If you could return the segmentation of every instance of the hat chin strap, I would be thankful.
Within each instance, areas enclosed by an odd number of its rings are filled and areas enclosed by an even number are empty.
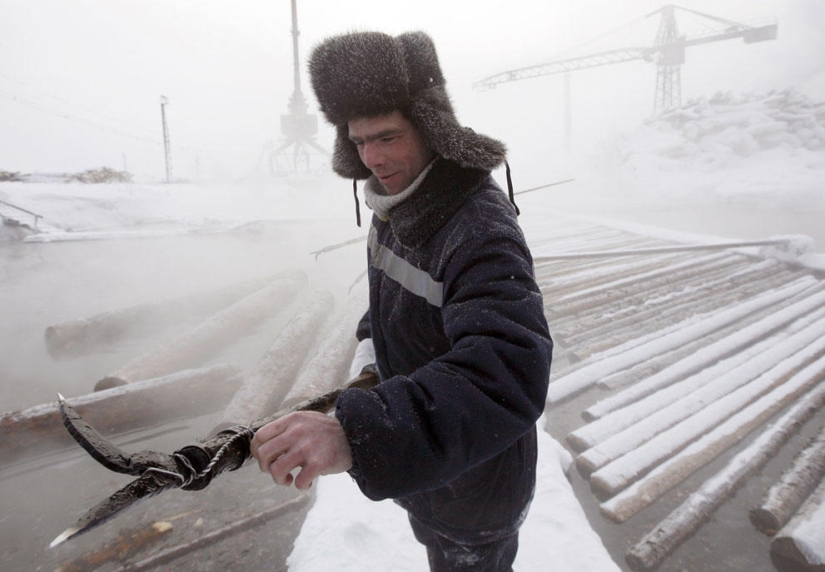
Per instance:
[[[514,194],[510,168],[509,163],[505,160],[506,173],[506,177],[508,189],[508,193],[510,201],[514,207],[516,212],[517,216],[520,215],[520,210],[516,204],[514,198]]]
[[[357,225],[360,229],[361,225],[360,206],[360,202],[358,198],[357,189],[357,179],[353,178],[353,193],[355,202],[356,212],[356,219]]]

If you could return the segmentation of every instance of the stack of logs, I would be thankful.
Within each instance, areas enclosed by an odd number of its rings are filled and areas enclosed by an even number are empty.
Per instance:
[[[557,256],[536,256],[536,271],[556,349],[548,399],[548,419],[553,417],[554,409],[584,402],[582,416],[586,423],[566,434],[566,442],[576,455],[577,470],[588,480],[604,517],[622,524],[710,463],[727,457],[727,466],[693,492],[680,490],[688,499],[625,554],[632,570],[652,570],[660,567],[674,550],[697,531],[738,488],[776,456],[781,447],[825,409],[825,283],[814,272],[765,257],[728,248],[702,247],[667,250],[666,244],[620,231],[567,221],[544,232],[543,241],[567,252]],[[768,496],[763,507],[751,513],[758,530],[776,535],[770,557],[778,570],[825,570],[825,523],[822,440],[821,436]],[[753,442],[733,455],[747,437]],[[790,518],[807,497],[796,518]]]
[[[308,291],[304,272],[291,272],[185,298],[127,308],[50,326],[46,331],[47,351],[57,359],[105,350],[113,344],[147,332],[154,333],[165,324],[195,316],[200,322],[98,380],[92,393],[66,399],[93,426],[108,436],[209,413],[221,412],[211,433],[232,425],[247,424],[295,402],[330,391],[345,381],[356,344],[355,327],[367,307],[363,288],[348,298],[343,310],[334,314],[334,296],[325,290]],[[61,424],[57,399],[53,402],[0,416],[0,459],[5,463],[60,448],[77,447]],[[294,491],[289,499],[263,510],[253,505],[230,522],[209,532],[199,531],[197,539],[184,535],[185,527],[173,540],[167,531],[151,535],[153,544],[167,537],[172,544],[140,562],[135,569],[148,569],[284,515],[286,511],[307,510],[311,494]],[[284,313],[285,322],[257,363],[247,369],[236,363],[215,363],[227,348],[254,332],[257,336],[269,330],[260,326]],[[121,561],[125,547],[133,546],[135,553],[146,549],[142,534],[126,535],[114,540],[115,551],[100,547],[77,558],[69,568],[91,569],[90,558],[99,565],[111,555]],[[186,513],[187,496],[167,500],[182,503],[180,513]],[[256,482],[272,484],[261,477]],[[194,442],[196,436],[182,437]],[[248,482],[242,488],[249,494]]]
[[[137,306],[49,326],[44,336],[50,356],[61,359],[102,349],[172,319],[218,310],[195,326],[132,360],[94,383],[95,392],[67,400],[93,425],[110,434],[182,417],[202,414],[226,406],[219,425],[247,423],[278,409],[287,397],[294,401],[337,387],[345,373],[355,345],[354,329],[366,303],[353,297],[312,361],[305,367],[304,361],[333,312],[333,295],[321,290],[303,296],[303,305],[297,309],[252,373],[244,381],[241,365],[230,363],[207,364],[225,348],[287,308],[308,283],[305,275],[299,271],[179,299]],[[0,456],[6,461],[73,442],[61,425],[56,401],[0,416]]]

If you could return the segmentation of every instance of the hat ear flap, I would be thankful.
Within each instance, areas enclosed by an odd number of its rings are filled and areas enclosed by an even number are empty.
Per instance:
[[[332,160],[332,170],[344,178],[363,179],[368,178],[371,174],[370,170],[365,166],[361,160],[356,147],[349,139],[349,129],[347,124],[336,125],[336,136]]]
[[[463,167],[476,168],[491,171],[500,166],[506,156],[506,146],[498,140],[477,133],[471,129],[459,125],[450,105],[444,106],[444,100],[449,101],[443,89],[437,88],[427,91],[414,98],[409,113],[422,135],[437,155],[454,161]]]

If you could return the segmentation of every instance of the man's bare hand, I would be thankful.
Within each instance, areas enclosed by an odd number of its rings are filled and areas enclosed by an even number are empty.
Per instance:
[[[317,412],[299,412],[289,414],[266,425],[257,431],[250,445],[251,454],[258,462],[261,472],[269,472],[276,484],[288,486],[293,482],[292,471],[300,466],[300,472],[294,480],[295,487],[302,490],[308,489],[317,476],[344,472],[352,467],[351,451],[342,427],[336,418]]]

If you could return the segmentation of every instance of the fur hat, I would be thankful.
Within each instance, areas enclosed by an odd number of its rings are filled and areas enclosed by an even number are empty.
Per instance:
[[[337,129],[332,165],[334,171],[345,178],[367,179],[371,174],[361,161],[355,146],[348,138],[348,120],[386,114],[398,110],[413,123],[436,154],[466,167],[491,171],[504,161],[506,150],[504,144],[459,125],[445,87],[445,82],[432,39],[422,32],[411,32],[394,37],[378,32],[360,32],[331,37],[315,47],[310,57],[309,68],[312,86],[323,114]]]

